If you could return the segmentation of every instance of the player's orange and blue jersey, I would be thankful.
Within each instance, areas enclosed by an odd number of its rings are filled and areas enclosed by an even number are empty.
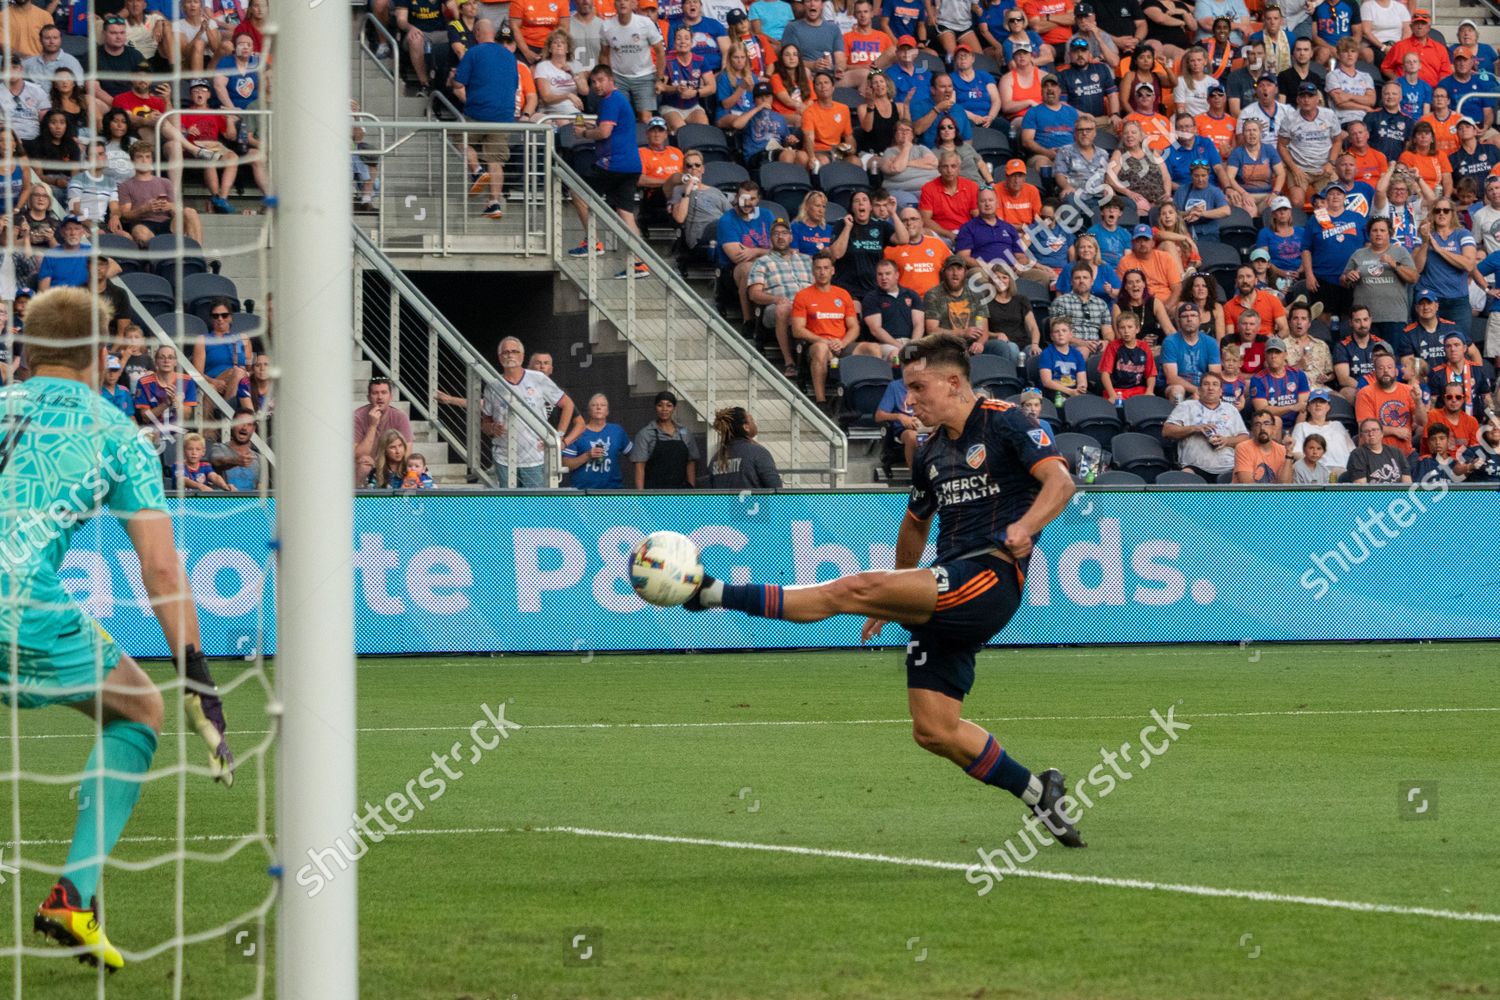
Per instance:
[[[1029,509],[1040,491],[1039,468],[1047,462],[1064,462],[1049,434],[1019,408],[1001,401],[984,400],[974,407],[958,439],[941,430],[928,437],[919,449],[914,464],[908,513],[923,522],[938,515],[937,563],[991,549],[1004,548],[1006,529]]]

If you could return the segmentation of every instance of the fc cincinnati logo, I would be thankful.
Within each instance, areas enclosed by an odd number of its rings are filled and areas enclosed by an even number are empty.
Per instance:
[[[977,444],[969,448],[966,454],[966,463],[970,468],[978,469],[984,464],[986,456],[986,451],[983,444]]]

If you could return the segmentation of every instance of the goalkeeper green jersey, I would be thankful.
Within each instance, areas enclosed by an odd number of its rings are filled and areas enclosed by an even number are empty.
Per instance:
[[[136,425],[95,390],[77,380],[37,377],[0,389],[0,630],[6,646],[48,652],[77,632],[79,610],[64,589],[58,573],[77,527],[106,508],[121,520],[143,509],[166,510],[161,463]]]

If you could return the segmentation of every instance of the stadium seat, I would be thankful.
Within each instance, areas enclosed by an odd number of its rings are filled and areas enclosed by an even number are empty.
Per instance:
[[[770,212],[774,221],[778,219],[789,223],[793,217],[792,213],[789,213],[786,207],[778,201],[763,199],[760,204],[760,208]]]
[[[1109,445],[1113,458],[1113,466],[1117,469],[1138,475],[1147,483],[1154,482],[1157,476],[1170,470],[1171,466],[1164,453],[1159,440],[1147,434],[1127,431],[1115,435]]]
[[[847,210],[837,202],[830,201],[825,208],[825,215],[826,223],[831,226],[837,226],[842,222],[843,218],[849,214]]]
[[[819,189],[832,201],[847,209],[853,194],[859,191],[869,192],[871,188],[868,173],[862,168],[843,161],[835,161],[820,168],[816,178]]]
[[[1067,425],[1071,431],[1092,436],[1103,448],[1109,448],[1112,438],[1122,430],[1122,423],[1118,410],[1113,404],[1093,395],[1081,395],[1068,398],[1064,403],[1063,412]]]
[[[1099,129],[1096,133],[1095,144],[1101,149],[1111,152],[1118,148],[1118,139],[1114,132],[1107,129]]]
[[[1242,209],[1232,206],[1230,215],[1220,222],[1220,241],[1224,244],[1232,247],[1246,259],[1250,249],[1255,245],[1258,234],[1258,226],[1255,220]]]
[[[1025,386],[1016,368],[1008,359],[996,355],[980,354],[970,357],[970,382],[976,388],[985,388],[993,398],[1003,399],[1020,391]]]
[[[874,416],[887,387],[893,378],[892,366],[881,358],[869,356],[854,356],[841,360],[839,370],[839,376],[843,389],[842,403],[845,414],[851,418],[851,424],[866,427],[876,427]]]
[[[677,132],[673,142],[683,150],[693,149],[701,153],[706,161],[729,162],[733,159],[727,137],[720,129],[711,125],[685,124]]]
[[[1233,472],[1230,470],[1219,474],[1216,479],[1216,483],[1225,485],[1232,484],[1233,480]]]
[[[1097,440],[1085,434],[1066,432],[1062,432],[1057,435],[1054,443],[1058,451],[1068,463],[1070,471],[1076,475],[1079,469],[1079,454],[1083,448],[1090,448],[1099,449],[1099,444]]]
[[[998,80],[1005,71],[994,57],[986,53],[977,53],[974,57],[974,68],[978,71],[988,73]]]
[[[176,344],[183,345],[190,343],[193,338],[208,334],[208,327],[204,320],[193,314],[181,312],[173,312],[156,316],[156,321],[169,338]]]
[[[637,121],[635,128],[636,132],[636,143],[638,147],[646,147],[648,144],[648,127],[646,123]]]
[[[843,104],[855,113],[863,101],[858,89],[850,87],[836,87],[833,94],[833,100]]]
[[[1039,357],[1027,354],[1025,361],[1025,377],[1026,385],[1041,389]]]
[[[113,260],[119,265],[122,273],[131,273],[150,270],[148,263],[139,247],[133,239],[119,234],[105,232],[98,235],[97,244],[100,254]]]
[[[228,299],[232,312],[239,312],[241,308],[235,285],[230,279],[217,275],[204,273],[187,276],[182,283],[181,296],[184,310],[198,315],[208,322],[207,312],[216,300]]]
[[[1353,405],[1342,396],[1335,393],[1331,395],[1329,420],[1343,424],[1353,438],[1357,439],[1358,429],[1358,423]]]
[[[1117,196],[1113,202],[1121,208],[1121,216],[1118,223],[1119,227],[1127,229],[1133,228],[1139,221],[1139,211],[1133,200]]]
[[[799,165],[776,162],[769,162],[762,165],[759,172],[759,182],[765,196],[782,204],[792,216],[796,214],[805,195],[813,190],[812,179],[806,170]]]
[[[1101,486],[1119,486],[1123,487],[1147,485],[1147,480],[1134,473],[1121,470],[1111,469],[1096,475],[1092,485]]]
[[[973,128],[973,136],[971,143],[976,153],[992,165],[999,165],[1010,157],[1012,148],[1008,136],[1002,131],[987,127],[979,126]]]
[[[143,323],[150,317],[165,313],[170,313],[176,311],[176,302],[172,287],[164,278],[145,272],[122,273],[116,280],[131,292],[139,302],[145,314],[135,316],[137,323]]]
[[[1102,359],[1102,351],[1097,351],[1086,358],[1086,380],[1089,393],[1102,398],[1103,392],[1103,382],[1099,375],[1100,363]]]
[[[1127,398],[1124,403],[1123,414],[1126,425],[1132,431],[1148,435],[1160,442],[1162,441],[1162,426],[1174,407],[1171,402],[1160,397],[1145,395]]]
[[[154,262],[153,271],[176,286],[181,278],[194,274],[207,273],[208,266],[202,252],[202,247],[196,240],[175,234],[164,234],[153,237],[147,248]]]
[[[918,64],[924,66],[934,75],[947,73],[948,69],[941,57],[925,50],[919,50],[917,54]]]
[[[703,183],[720,190],[731,197],[735,194],[739,184],[750,179],[749,171],[741,164],[726,162],[705,160]]]
[[[231,330],[235,335],[254,339],[259,337],[263,330],[263,322],[261,317],[255,314],[240,312],[234,312],[231,317]]]
[[[1198,243],[1201,260],[1200,268],[1210,274],[1216,281],[1226,299],[1234,294],[1235,273],[1244,262],[1235,248],[1223,243],[1205,240]]]
[[[1206,481],[1195,473],[1185,470],[1173,469],[1160,474],[1156,477],[1155,485],[1162,486],[1168,485],[1181,486],[1206,485]]]

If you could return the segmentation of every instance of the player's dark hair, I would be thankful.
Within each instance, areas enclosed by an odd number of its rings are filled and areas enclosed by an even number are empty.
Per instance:
[[[960,336],[950,333],[937,333],[910,341],[899,353],[903,365],[924,361],[928,367],[942,365],[959,369],[967,381],[970,370],[969,356],[966,343]]]
[[[749,439],[748,426],[749,414],[744,407],[736,406],[719,409],[715,414],[712,427],[719,437],[719,445],[713,461],[713,470],[715,474],[724,474],[728,472],[728,450],[730,445],[737,441]]]

